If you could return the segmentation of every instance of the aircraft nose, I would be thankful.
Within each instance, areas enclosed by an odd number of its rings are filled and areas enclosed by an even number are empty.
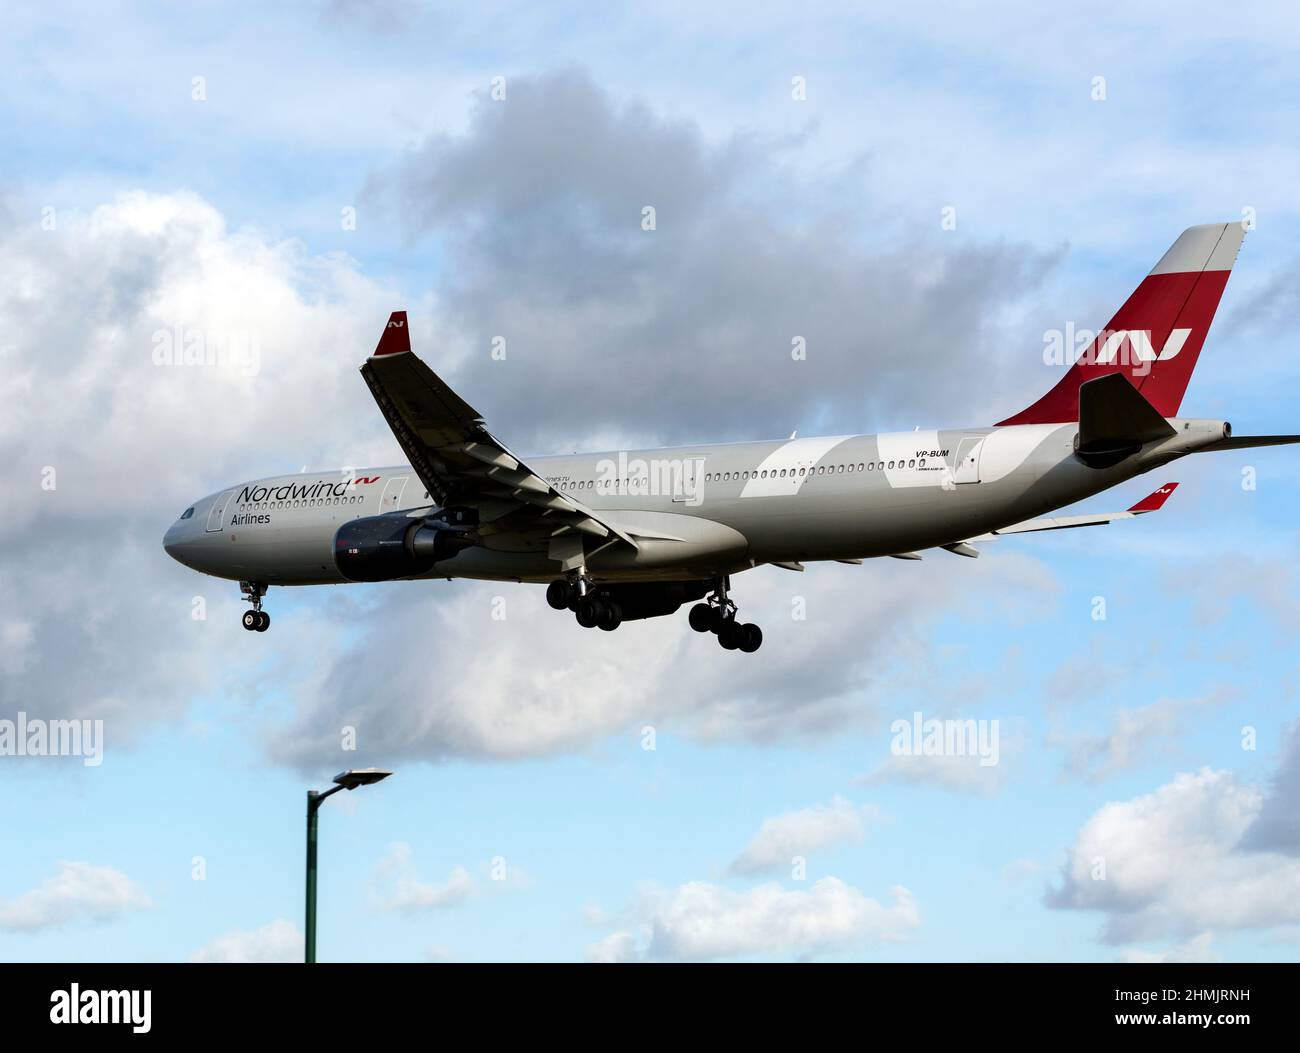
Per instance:
[[[162,544],[164,549],[173,559],[182,562],[180,554],[183,543],[179,524],[173,524],[165,533]]]
[[[167,529],[162,540],[163,549],[174,559],[186,566],[192,566],[192,554],[197,534],[194,525],[196,521],[196,506],[191,506]]]

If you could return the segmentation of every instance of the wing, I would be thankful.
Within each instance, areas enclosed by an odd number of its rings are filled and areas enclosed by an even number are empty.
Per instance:
[[[1115,521],[1135,518],[1140,515],[1159,510],[1177,486],[1177,481],[1166,484],[1139,502],[1122,512],[1040,518],[1014,524],[968,540],[973,541],[986,541],[1007,535],[1099,525],[1103,525]]]
[[[627,534],[569,494],[561,493],[530,469],[487,430],[482,417],[411,351],[406,312],[393,312],[374,353],[360,369],[380,409],[411,464],[433,499],[443,508],[469,508],[477,514],[479,537],[503,547],[521,550],[570,551],[572,542],[561,544],[557,539],[590,537],[611,544],[637,545]]]

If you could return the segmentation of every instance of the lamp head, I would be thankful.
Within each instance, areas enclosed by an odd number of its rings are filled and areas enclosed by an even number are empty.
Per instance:
[[[362,786],[376,783],[391,775],[391,771],[372,767],[360,769],[350,769],[335,776],[333,782],[350,791]]]

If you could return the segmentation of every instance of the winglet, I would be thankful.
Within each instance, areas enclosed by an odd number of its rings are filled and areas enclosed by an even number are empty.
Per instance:
[[[396,311],[391,314],[384,331],[374,352],[371,357],[377,357],[408,352],[411,350],[406,311]]]
[[[1168,498],[1179,484],[1175,481],[1166,484],[1128,509],[1132,513],[1137,514],[1156,511],[1160,509]]]

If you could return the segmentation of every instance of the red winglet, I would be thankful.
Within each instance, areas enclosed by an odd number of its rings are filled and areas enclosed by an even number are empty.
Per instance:
[[[386,326],[372,357],[410,352],[411,348],[406,311],[396,311],[391,314]]]
[[[1170,495],[1179,484],[1175,482],[1169,482],[1131,507],[1128,511],[1135,513],[1152,512],[1160,509]]]

